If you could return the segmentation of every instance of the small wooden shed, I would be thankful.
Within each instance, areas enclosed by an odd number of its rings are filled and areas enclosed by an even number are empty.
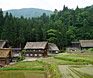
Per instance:
[[[86,49],[93,48],[93,40],[79,40],[81,49]]]
[[[0,65],[6,65],[10,63],[10,59],[12,58],[12,50],[7,48],[2,48],[4,49],[0,49]]]
[[[80,46],[80,42],[78,41],[76,42],[71,42],[73,48],[78,48],[79,50]]]
[[[27,42],[24,49],[26,50],[25,55],[25,57],[42,57],[47,56],[48,42]]]
[[[48,43],[48,52],[51,53],[59,53],[59,50],[56,44],[52,43]]]

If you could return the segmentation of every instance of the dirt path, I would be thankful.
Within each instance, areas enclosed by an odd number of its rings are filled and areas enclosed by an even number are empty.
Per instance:
[[[62,76],[62,78],[93,78],[93,66],[89,66],[79,65],[60,65],[58,66]]]

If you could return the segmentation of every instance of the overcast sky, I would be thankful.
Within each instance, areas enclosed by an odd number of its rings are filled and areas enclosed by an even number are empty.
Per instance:
[[[93,5],[93,0],[0,0],[0,8],[2,8],[4,10],[14,9],[27,8],[38,8],[43,9],[50,10],[54,11],[54,9],[62,10],[63,9],[63,5],[69,6],[67,7],[69,8],[73,9],[71,8],[75,9],[78,4],[79,8],[83,8],[87,6]]]

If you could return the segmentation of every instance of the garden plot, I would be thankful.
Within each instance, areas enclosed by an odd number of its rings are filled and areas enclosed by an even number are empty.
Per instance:
[[[93,78],[93,66],[83,65],[59,65],[58,68],[59,66],[59,70],[61,73],[62,78]]]
[[[14,70],[16,71],[0,71],[0,78],[47,78],[46,72],[42,71],[18,71]]]

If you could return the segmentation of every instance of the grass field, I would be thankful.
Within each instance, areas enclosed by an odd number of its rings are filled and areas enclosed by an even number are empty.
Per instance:
[[[24,68],[36,67],[42,67],[44,65],[38,61],[34,61],[28,62],[30,61],[26,62],[19,62],[13,65],[9,65],[6,67],[10,68],[9,67],[19,68],[23,68],[26,67]]]
[[[64,78],[93,78],[93,66],[83,65],[60,65],[58,66],[61,73],[61,77]]]
[[[46,78],[48,75],[48,78],[60,78],[60,74],[61,72],[61,77],[64,78],[93,78],[93,65],[92,67],[93,61],[93,53],[87,53],[75,54],[65,53],[61,53],[63,54],[54,55],[50,57],[41,59],[36,60],[38,61],[26,62],[19,62],[13,65],[9,65],[3,68],[3,69],[1,68],[0,74],[0,78],[21,78],[19,77],[24,78]],[[2,71],[3,70],[5,71]]]
[[[67,64],[86,64],[88,62],[76,62],[65,60],[53,58],[49,58],[47,59],[43,59],[41,60],[49,64],[64,64],[62,65]]]
[[[86,53],[88,54],[85,53],[81,54],[83,53],[79,54],[72,54],[68,53],[64,53],[62,54],[61,54],[57,56],[54,57],[54,58],[62,60],[74,62],[78,62],[88,64],[93,64],[93,53]]]
[[[0,71],[0,78],[47,78],[47,75],[45,71]]]

